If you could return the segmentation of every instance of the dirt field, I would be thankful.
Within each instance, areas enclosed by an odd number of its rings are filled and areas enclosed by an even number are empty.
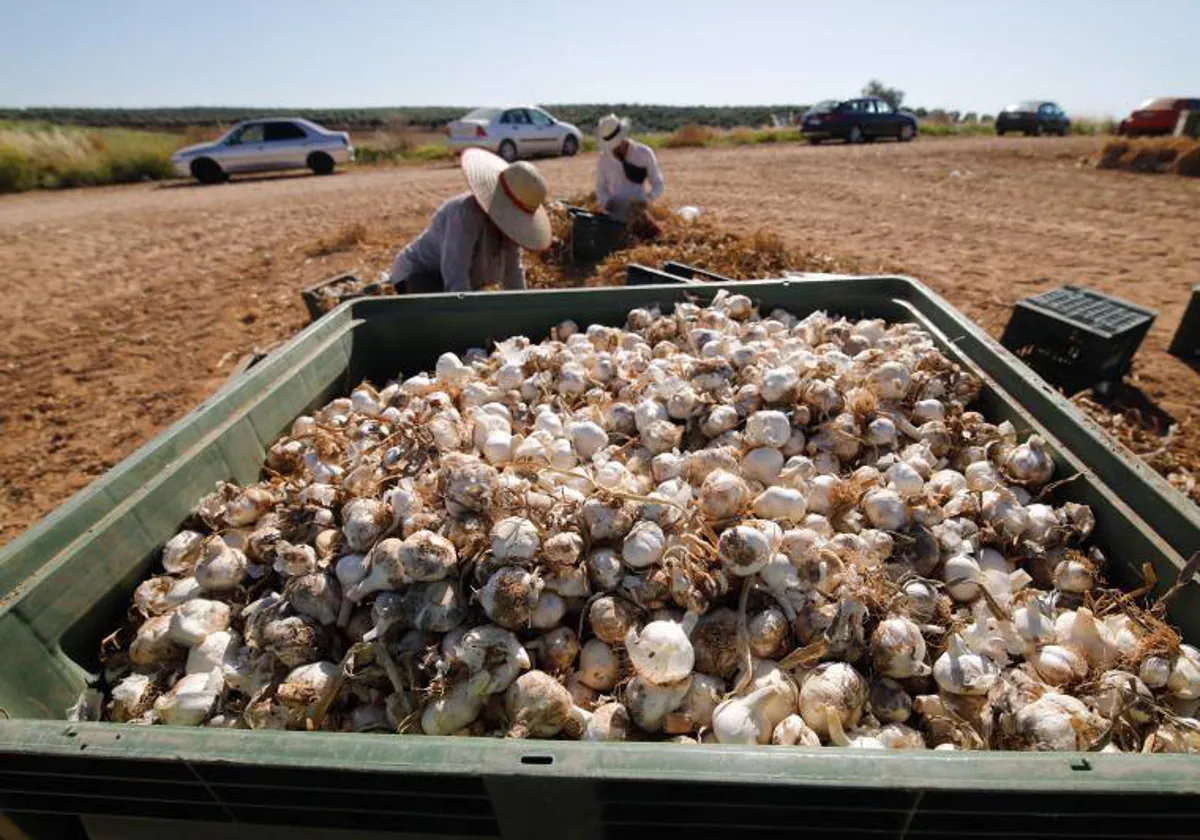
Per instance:
[[[374,276],[442,201],[464,188],[456,170],[442,167],[358,170],[328,178],[304,176],[244,180],[220,187],[156,185],[20,195],[0,200],[0,544],[9,540],[203,399],[223,382],[243,352],[282,340],[307,322],[298,290],[335,272],[350,269]],[[698,204],[716,221],[740,230],[770,229],[804,249],[856,258],[867,270],[904,271],[924,280],[996,335],[1002,329],[1014,300],[1062,283],[1083,284],[1158,308],[1159,317],[1139,356],[1132,383],[1149,402],[1178,421],[1200,426],[1200,373],[1163,353],[1178,322],[1200,265],[1200,181],[1082,169],[1078,160],[1096,147],[1091,139],[988,139],[848,147],[773,146],[660,152],[672,205]],[[595,160],[586,156],[543,164],[556,194],[577,193],[590,187]]]

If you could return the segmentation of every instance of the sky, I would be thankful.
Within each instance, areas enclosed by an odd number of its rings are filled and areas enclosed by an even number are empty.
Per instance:
[[[1200,95],[1200,0],[952,0],[855,0],[596,2],[525,0],[414,2],[410,0],[208,0],[164,3],[139,0],[0,0],[0,106],[110,106],[137,107],[213,105],[308,107],[620,102],[718,105],[804,103],[854,95],[872,77],[905,91],[907,105],[993,113],[1016,99],[1052,98],[1073,115],[1121,115],[1155,95]]]

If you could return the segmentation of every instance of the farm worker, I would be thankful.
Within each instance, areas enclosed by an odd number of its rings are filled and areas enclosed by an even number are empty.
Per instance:
[[[543,204],[547,194],[546,184],[536,167],[527,162],[508,163],[489,151],[471,148],[463,152],[461,164],[470,190],[448,200],[438,208],[425,231],[394,258],[389,280],[402,292],[418,293],[477,291],[486,285],[498,284],[507,289],[524,289],[526,284],[519,249],[542,251],[552,243],[551,223]]]
[[[629,138],[630,120],[610,114],[600,119],[597,130],[597,143],[601,152],[598,163],[596,186],[597,201],[607,214],[621,220],[627,220],[633,204],[647,202],[660,196],[664,188],[662,176],[653,149]]]

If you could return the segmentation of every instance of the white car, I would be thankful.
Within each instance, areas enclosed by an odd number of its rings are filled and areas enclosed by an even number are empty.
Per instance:
[[[202,183],[218,183],[233,173],[309,168],[317,175],[330,174],[338,163],[348,163],[354,161],[354,150],[347,132],[335,132],[302,118],[274,118],[240,122],[217,141],[184,147],[173,154],[172,163],[176,174],[182,177],[194,177]]]
[[[531,106],[514,106],[506,108],[477,108],[458,120],[449,124],[450,147],[460,152],[467,148],[483,148],[493,152],[510,162],[519,158],[547,155],[573,156],[580,149],[582,142],[582,133],[576,126],[556,119],[542,109]]]

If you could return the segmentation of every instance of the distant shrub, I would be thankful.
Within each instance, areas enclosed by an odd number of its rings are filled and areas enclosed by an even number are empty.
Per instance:
[[[38,188],[59,188],[131,182],[172,177],[171,154],[181,145],[182,137],[172,135],[122,129],[83,130],[40,123],[0,122],[0,192],[12,192]]]
[[[715,136],[714,129],[696,124],[687,124],[677,129],[666,138],[664,145],[669,148],[701,147],[707,145]]]

